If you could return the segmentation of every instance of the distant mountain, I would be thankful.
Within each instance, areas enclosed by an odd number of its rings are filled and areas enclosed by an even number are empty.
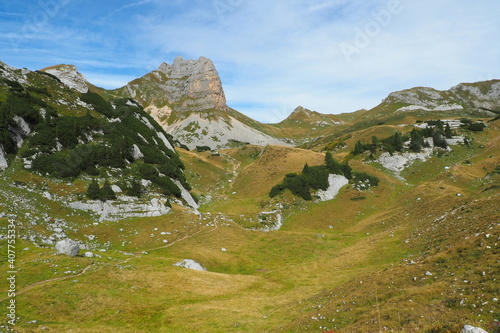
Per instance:
[[[176,112],[182,112],[203,111],[212,109],[223,110],[227,109],[226,101],[221,81],[214,65],[208,58],[201,57],[197,60],[185,60],[178,56],[174,61],[172,65],[162,63],[159,68],[144,76],[130,82],[125,86],[115,91],[116,93],[133,98],[146,107],[153,106],[160,108],[167,107]]]
[[[87,80],[82,74],[78,72],[77,68],[73,65],[63,65],[65,64],[48,67],[40,71],[42,71],[53,75],[59,78],[63,83],[69,87],[74,89],[82,93],[85,93],[89,91],[90,84]]]
[[[259,145],[266,145],[270,144],[287,145],[284,141],[272,136],[263,124],[257,122],[228,107],[220,78],[214,65],[209,59],[201,57],[197,60],[187,60],[177,57],[171,65],[164,63],[160,65],[158,69],[138,79],[132,81],[125,86],[112,92],[117,95],[129,97],[138,101],[166,131],[182,144],[192,149],[198,146],[208,146],[213,149],[226,147],[239,143],[247,143]]]
[[[282,126],[285,125],[294,125],[298,126],[305,125],[309,125],[319,127],[338,125],[344,123],[334,115],[324,114],[314,111],[312,111],[301,106],[298,106],[287,118],[278,124]]]
[[[391,93],[382,103],[388,104],[403,103],[409,104],[397,110],[400,111],[416,110],[435,111],[460,110],[474,108],[498,108],[500,105],[500,80],[493,80],[474,83],[462,83],[457,85],[446,91],[441,91],[431,88],[419,87]]]

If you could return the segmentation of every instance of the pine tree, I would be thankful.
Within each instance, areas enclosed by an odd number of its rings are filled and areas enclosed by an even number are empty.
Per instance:
[[[86,195],[89,199],[93,200],[97,200],[100,199],[100,195],[101,193],[98,182],[94,179],[89,185],[87,189]]]
[[[376,151],[379,145],[379,141],[377,137],[376,136],[372,136],[372,143],[369,148],[371,153],[370,157],[373,159],[373,155],[376,154]]]
[[[139,181],[135,180],[132,180],[131,183],[130,187],[127,189],[126,194],[130,196],[139,197],[142,195],[143,191],[142,185]]]
[[[341,164],[341,168],[344,176],[348,179],[352,179],[352,169],[347,160]]]
[[[401,134],[398,132],[396,132],[392,137],[392,144],[395,150],[396,151],[401,152],[403,149],[403,140]]]
[[[365,148],[363,144],[358,140],[355,145],[354,150],[351,152],[355,155],[358,155],[363,153],[365,150]]]
[[[444,135],[444,125],[442,121],[438,119],[436,127],[437,128],[437,132],[440,134]]]
[[[413,129],[411,133],[411,141],[410,139],[409,149],[414,152],[420,152],[423,144],[423,139],[420,134],[419,132],[414,129]]]
[[[106,179],[104,184],[102,188],[100,190],[100,200],[103,201],[112,200],[116,199],[116,195],[111,186],[108,180]]]
[[[327,152],[325,156],[325,163],[327,168],[331,174],[343,174],[341,166],[339,162],[335,160],[330,152]]]
[[[445,129],[444,134],[445,132],[445,137],[449,139],[451,139],[453,135],[451,128],[449,124],[450,123],[447,123]]]

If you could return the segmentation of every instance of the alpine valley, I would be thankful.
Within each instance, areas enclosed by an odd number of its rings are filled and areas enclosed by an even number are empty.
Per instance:
[[[500,80],[458,84],[445,92],[422,86],[392,93],[373,109],[332,115],[297,107],[288,118],[276,124],[262,124],[229,107],[216,68],[210,59],[186,60],[180,57],[116,90],[108,90],[92,85],[73,65],[58,65],[40,70],[17,69],[0,62],[0,282],[1,332],[254,332],[460,332],[465,328],[500,333],[500,199]]]

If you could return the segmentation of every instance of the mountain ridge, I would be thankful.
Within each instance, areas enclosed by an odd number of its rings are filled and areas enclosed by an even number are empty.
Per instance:
[[[164,121],[171,125],[195,115],[207,121],[235,119],[278,137],[306,138],[302,147],[237,143],[232,147],[215,151],[179,149],[175,141],[136,100],[91,86],[86,94],[76,91],[52,74],[7,67],[0,63],[0,142],[11,149],[5,155],[8,166],[0,174],[0,272],[8,271],[8,231],[11,225],[16,227],[16,331],[105,332],[177,332],[194,331],[219,332],[276,332],[335,331],[340,333],[389,331],[422,332],[458,332],[467,324],[493,331],[498,328],[498,258],[500,166],[499,123],[465,102],[460,110],[399,109],[413,104],[396,101],[347,115],[334,115],[343,123],[320,127],[316,122],[323,116],[301,107],[294,116],[305,121],[281,126],[262,124],[232,110],[176,111]],[[345,176],[351,169],[353,180],[343,184],[335,197],[325,195],[315,176],[340,167]],[[207,270],[202,272],[178,267],[185,260],[195,260]],[[75,252],[62,254],[57,243],[71,241],[77,247]],[[306,201],[292,192],[305,185],[312,188]],[[272,189],[285,180],[288,186],[271,198]],[[446,145],[435,146],[442,132],[449,137]],[[9,290],[9,280],[0,278],[0,290]],[[193,204],[183,198],[182,188],[192,194]],[[11,300],[3,295],[0,305],[7,308]],[[91,186],[100,198],[88,198]],[[101,198],[113,190],[116,199]],[[422,146],[419,154],[412,142]],[[482,88],[488,96],[489,83]],[[0,330],[10,326],[1,321]]]

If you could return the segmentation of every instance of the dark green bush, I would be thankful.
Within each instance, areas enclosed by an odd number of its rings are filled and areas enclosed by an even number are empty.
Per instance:
[[[92,180],[87,189],[86,194],[87,198],[91,199],[92,200],[98,200],[100,197],[100,190],[98,182],[94,179],[95,180]]]
[[[196,146],[196,148],[197,152],[201,152],[210,151],[211,149],[210,147],[206,146]]]
[[[379,178],[373,175],[363,172],[353,172],[353,181],[357,183],[362,183],[369,184],[369,186],[374,187],[378,186],[379,184]]]
[[[144,156],[142,160],[146,163],[153,164],[165,164],[169,162],[169,159],[165,156],[163,152],[157,148],[158,147],[152,146],[140,145],[139,147]]]
[[[328,169],[324,166],[316,166],[310,167],[306,164],[302,172],[302,176],[305,181],[311,189],[320,190],[326,190],[329,185],[329,180],[328,182],[329,174]]]
[[[331,174],[342,174],[342,169],[340,163],[336,160],[335,160],[330,152],[327,152],[325,155],[325,163],[326,167]]]
[[[99,185],[96,180],[93,180],[89,185],[86,192],[86,195],[89,199],[94,200],[100,200],[104,202],[108,200],[114,200],[116,199],[116,195],[114,191],[112,189],[111,185],[107,179],[106,178],[104,185],[100,188],[99,189]]]
[[[45,95],[50,97],[51,95],[49,91],[48,91],[46,87],[40,87],[28,86],[26,89],[31,92],[33,92]]]
[[[141,182],[135,179],[134,178],[131,182],[130,186],[125,191],[127,195],[137,197],[141,197],[144,191],[142,186]]]
[[[100,198],[99,198],[101,201],[114,200],[116,199],[116,195],[111,186],[111,185],[107,179],[106,179],[104,184],[102,188],[100,190]]]
[[[170,178],[166,177],[159,177],[155,179],[154,179],[153,183],[161,188],[163,194],[168,195],[173,195],[179,198],[181,197],[181,191],[177,185],[170,180]]]
[[[83,94],[80,98],[82,101],[93,106],[96,111],[106,116],[111,118],[116,117],[120,114],[114,110],[111,104],[104,99],[103,97],[96,93],[90,91]]]
[[[468,129],[472,131],[483,131],[486,126],[484,123],[480,122],[476,123],[473,123],[468,125],[467,129]]]

